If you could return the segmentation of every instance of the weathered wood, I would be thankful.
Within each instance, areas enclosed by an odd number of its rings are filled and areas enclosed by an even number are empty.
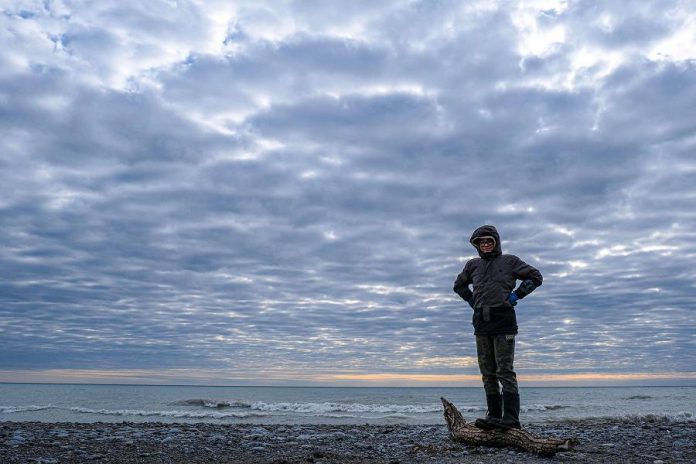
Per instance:
[[[570,449],[571,441],[559,439],[538,437],[523,429],[513,429],[505,431],[499,430],[482,430],[467,422],[457,408],[445,398],[441,398],[444,409],[444,415],[449,431],[450,436],[452,440],[475,446],[515,447],[543,456],[553,456],[556,452]]]

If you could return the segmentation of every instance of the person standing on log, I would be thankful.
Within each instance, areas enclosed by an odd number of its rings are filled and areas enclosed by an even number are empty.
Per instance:
[[[520,399],[516,375],[513,369],[515,338],[518,330],[514,305],[542,284],[543,278],[539,271],[516,256],[502,253],[500,236],[493,225],[485,225],[475,229],[469,241],[477,250],[479,257],[469,260],[455,282],[453,290],[474,309],[472,321],[476,338],[477,356],[487,401],[487,416],[476,420],[475,425],[484,430],[522,428],[519,421]],[[514,289],[518,280],[522,281],[518,288]],[[473,284],[473,292],[468,286]]]

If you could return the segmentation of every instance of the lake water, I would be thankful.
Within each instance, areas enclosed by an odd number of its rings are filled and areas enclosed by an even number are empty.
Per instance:
[[[369,388],[337,387],[224,387],[178,386],[21,384],[0,384],[0,421],[91,422],[116,422],[127,421],[244,423],[277,424],[323,423],[332,424],[387,424],[391,423],[430,424],[443,423],[441,397],[451,400],[462,412],[468,421],[485,414],[485,400],[482,388]],[[522,422],[529,423],[561,419],[660,416],[676,421],[696,421],[696,387],[610,387],[542,388],[521,388]]]

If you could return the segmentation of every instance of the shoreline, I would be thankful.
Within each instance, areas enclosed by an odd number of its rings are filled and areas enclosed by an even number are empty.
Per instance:
[[[134,462],[151,463],[286,463],[383,463],[387,464],[426,463],[494,463],[597,462],[623,464],[628,462],[673,463],[696,462],[696,422],[672,422],[663,418],[643,418],[639,420],[601,419],[547,422],[543,424],[524,424],[526,429],[535,434],[559,438],[571,438],[576,442],[573,448],[552,458],[538,457],[523,451],[507,448],[473,447],[454,442],[448,437],[446,424],[436,425],[327,425],[280,425],[141,422],[104,422],[86,423],[64,422],[0,422],[0,461],[7,464],[33,462],[47,464],[85,462],[122,463]]]

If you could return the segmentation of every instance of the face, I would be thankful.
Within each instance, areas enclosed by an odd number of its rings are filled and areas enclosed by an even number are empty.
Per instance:
[[[485,237],[486,238],[482,238],[477,241],[479,248],[483,253],[487,253],[493,251],[493,250],[495,246],[495,242],[493,238]]]

